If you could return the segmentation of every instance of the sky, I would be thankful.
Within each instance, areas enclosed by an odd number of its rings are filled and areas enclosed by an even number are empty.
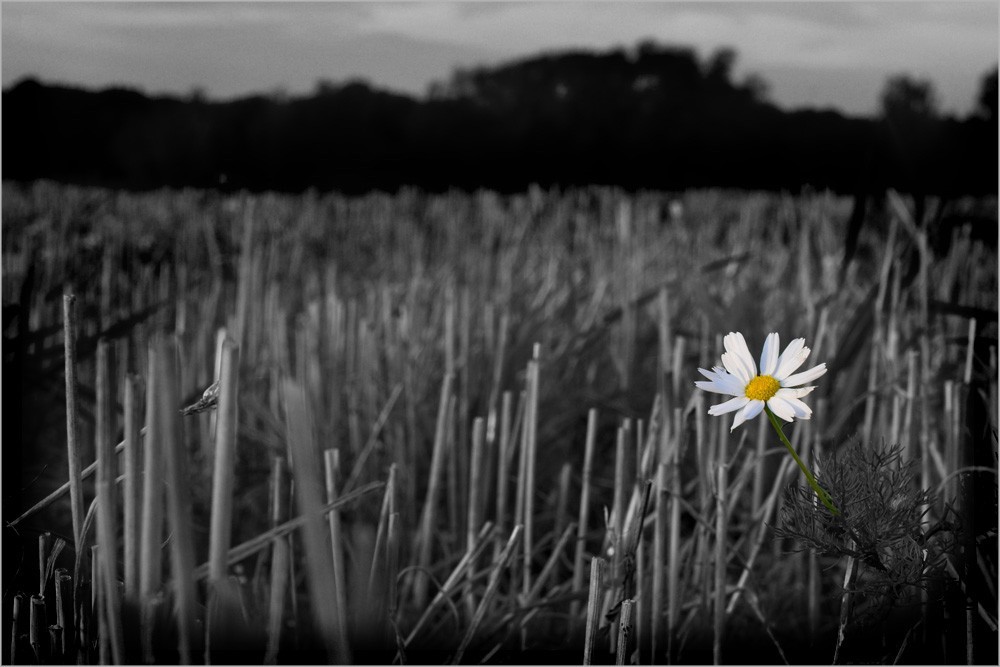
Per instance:
[[[5,89],[26,76],[93,89],[115,85],[135,88],[150,94],[187,94],[198,88],[215,101],[280,90],[293,95],[309,93],[320,79],[339,82],[362,77],[377,87],[422,96],[432,81],[446,81],[455,68],[496,64],[557,49],[603,50],[634,46],[643,39],[693,48],[704,59],[723,46],[738,52],[735,78],[757,73],[769,83],[769,99],[782,108],[832,108],[854,115],[875,115],[880,92],[888,75],[903,73],[932,80],[943,112],[963,116],[972,109],[983,75],[997,63],[1000,17],[996,1],[876,2],[604,2],[590,1],[532,2],[329,2],[297,3],[7,2],[0,4],[2,28],[2,82]]]

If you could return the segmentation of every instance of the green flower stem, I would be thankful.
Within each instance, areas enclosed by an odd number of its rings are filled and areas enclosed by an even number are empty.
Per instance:
[[[834,505],[831,497],[817,482],[809,470],[799,457],[783,432],[777,417],[773,414],[769,408],[765,406],[765,410],[772,425],[776,431],[781,441],[786,447],[802,471],[810,485],[820,500],[830,511],[833,515],[839,515],[840,511]]]

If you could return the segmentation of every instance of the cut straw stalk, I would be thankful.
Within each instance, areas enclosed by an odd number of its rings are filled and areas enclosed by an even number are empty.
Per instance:
[[[82,456],[77,438],[78,430],[78,416],[76,343],[77,329],[76,296],[72,295],[64,295],[63,305],[64,319],[64,342],[66,397],[67,447],[69,474],[70,505],[75,548],[79,553],[82,549],[81,539],[84,516],[81,464]]]
[[[209,384],[216,382],[220,382],[220,395],[218,399],[218,409],[209,412],[208,440],[207,438],[203,444],[207,444],[218,437],[218,421],[222,417],[221,394],[221,381],[223,370],[224,356],[228,353],[227,348],[232,347],[234,344],[223,326],[216,330],[214,357],[214,370],[213,375]],[[239,350],[238,345],[235,349]]]
[[[541,595],[543,587],[547,584],[559,561],[576,528],[575,523],[570,523],[564,530],[535,582],[532,589],[529,593],[522,606],[527,607],[533,604]]]
[[[231,548],[227,556],[227,564],[231,566],[255,554],[271,545],[273,539],[280,536],[285,536],[306,525],[308,517],[300,515],[285,522],[259,535]],[[324,516],[330,512],[347,506],[369,493],[376,491],[384,487],[384,482],[374,481],[348,494],[343,494],[335,501],[321,506]],[[195,581],[200,581],[208,577],[208,564],[204,563],[193,569],[192,576]]]
[[[554,534],[561,534],[566,524],[568,517],[569,490],[572,471],[572,466],[570,462],[566,462],[561,466],[558,482],[558,489],[555,508],[555,519]]]
[[[496,502],[496,523],[499,531],[503,531],[505,527],[509,481],[509,458],[508,454],[511,440],[511,417],[513,396],[511,391],[504,391],[501,400],[500,426],[497,453]],[[500,556],[497,550],[494,554],[494,560]]]
[[[18,592],[14,597],[13,603],[11,644],[9,657],[11,665],[19,664],[27,658],[21,652],[22,636],[28,634],[25,630],[25,613],[27,610],[30,616],[30,610],[25,609],[26,605],[25,602],[28,598],[22,593]]]
[[[474,421],[472,435],[472,449],[469,476],[469,492],[467,513],[466,550],[473,550],[477,532],[483,520],[482,499],[482,489],[484,481],[483,460],[483,454],[485,434],[485,420],[478,416]],[[469,577],[465,596],[468,612],[471,617],[474,613],[476,608],[472,585],[475,568],[475,562],[469,571]]]
[[[489,411],[488,416],[486,437],[488,442],[493,443],[496,439],[497,426],[496,422],[497,402],[500,393],[503,371],[503,366],[506,350],[509,325],[509,313],[505,310],[501,315],[498,328],[499,332],[498,341],[495,352],[492,356],[494,361],[491,385],[488,402]],[[485,330],[490,334],[490,327]]]
[[[45,628],[46,608],[44,595],[31,595],[30,600],[29,627],[29,641],[36,658],[38,664],[46,664],[48,656],[48,643]]]
[[[117,538],[114,440],[112,390],[110,383],[110,361],[108,353],[108,342],[102,338],[97,344],[97,376],[96,380],[97,408],[96,446],[97,458],[97,480],[96,491],[98,512],[97,531],[104,602],[103,609],[111,652],[116,664],[124,664],[125,657],[120,604],[117,592]]]
[[[38,570],[39,580],[38,595],[44,595],[45,591],[46,577],[45,566],[48,549],[48,543],[51,538],[51,533],[45,532],[39,535],[38,542],[38,562],[39,566]]]
[[[345,574],[344,551],[344,541],[339,510],[333,510],[327,516],[331,547],[331,560],[333,567],[335,595],[334,599],[336,616],[337,632],[342,642],[347,642],[347,579]],[[337,489],[340,470],[340,462],[339,449],[328,449],[323,451],[325,489],[327,502],[332,503],[337,499],[338,493]]]
[[[459,580],[463,578],[468,567],[484,550],[489,543],[494,530],[494,523],[486,522],[481,529],[477,537],[475,548],[466,552],[441,586],[439,590],[416,623],[403,642],[403,648],[408,647],[416,637],[419,632],[431,618],[432,614],[454,590]]]
[[[491,571],[486,590],[473,615],[472,619],[453,660],[452,664],[460,664],[462,658],[482,622],[499,586],[501,574],[507,567],[514,554],[523,530],[523,526],[518,524],[512,532],[504,548]]]
[[[633,610],[635,605],[635,601],[631,599],[622,600],[621,607],[616,657],[616,665],[620,665],[631,664],[628,656],[630,653],[629,649],[630,641],[633,635]]]
[[[369,596],[373,595],[380,580],[385,577],[386,553],[386,544],[389,518],[396,510],[396,503],[395,496],[396,492],[397,464],[393,463],[390,467],[382,504],[380,511],[375,543],[374,552],[368,578],[367,591]]]
[[[589,409],[588,414],[580,501],[573,571],[572,590],[575,594],[583,589],[583,569],[584,555],[586,548],[586,537],[589,518],[589,506],[593,472],[592,467],[596,439],[597,409]],[[578,618],[580,605],[578,601],[574,601],[570,608],[570,614],[571,622],[575,624]]]
[[[593,664],[594,649],[596,645],[597,633],[600,624],[604,582],[607,566],[607,562],[602,558],[596,557],[591,560],[591,569],[588,599],[586,630],[583,661],[583,665],[589,665]]]
[[[467,285],[463,285],[460,291],[459,308],[460,315],[458,332],[459,344],[459,363],[458,376],[459,382],[456,408],[457,414],[457,425],[456,442],[458,446],[453,448],[452,454],[457,456],[459,484],[458,483],[459,498],[468,497],[471,481],[468,475],[469,467],[467,444],[469,440],[469,371],[470,361],[469,356],[471,332],[470,301],[470,293]]]
[[[64,629],[60,647],[60,653],[68,658],[71,654],[71,650],[74,646],[74,633],[71,629],[75,626],[75,621],[72,607],[73,593],[73,579],[64,568],[57,568],[55,578],[56,622]]]
[[[80,642],[84,646],[92,646],[95,635],[98,652],[98,659],[101,664],[109,664],[111,660],[110,656],[109,639],[110,630],[107,626],[107,617],[103,608],[105,598],[103,594],[102,567],[100,560],[99,546],[95,544],[90,547],[91,555],[90,563],[91,567],[90,591],[91,595],[89,633],[88,642]]]
[[[532,576],[532,557],[534,546],[534,502],[537,432],[539,380],[539,361],[540,345],[535,343],[533,353],[533,359],[527,363],[527,397],[524,424],[524,441],[523,453],[525,461],[522,467],[525,475],[523,489],[523,515],[519,520],[524,524],[524,562],[522,584],[522,594],[526,595],[530,592]]]
[[[393,512],[389,517],[386,546],[386,577],[387,581],[386,594],[388,614],[394,628],[396,623],[395,619],[397,607],[397,584],[399,565],[400,533],[400,512]]]
[[[335,577],[330,544],[322,522],[323,512],[322,496],[323,490],[317,475],[321,468],[304,391],[301,386],[291,380],[286,380],[282,386],[287,423],[288,437],[295,474],[295,488],[300,512],[304,519],[304,535],[306,563],[315,629],[323,641],[330,659],[344,665],[351,662],[345,637],[340,632],[341,626],[337,611]]]
[[[232,648],[231,637],[232,620],[240,613],[237,593],[228,577],[226,560],[231,545],[233,492],[235,474],[238,419],[238,384],[239,350],[231,339],[222,336],[219,357],[219,388],[218,409],[213,418],[216,422],[214,459],[209,544],[208,620],[206,628],[206,651]],[[211,657],[206,652],[206,661]]]
[[[669,511],[669,464],[664,460],[657,468],[656,482],[657,494],[654,523],[652,598],[652,611],[650,624],[651,640],[651,658],[655,664],[657,657],[657,652],[666,637],[667,643],[667,660],[669,664],[669,638],[662,625],[665,588],[664,565],[667,561],[668,527]]]
[[[727,546],[726,529],[726,466],[724,452],[720,452],[717,463],[716,501],[716,519],[715,532],[716,536],[714,602],[713,664],[717,665],[721,664],[725,625],[725,603],[726,559]]]
[[[683,489],[680,477],[681,426],[680,409],[675,407],[675,417],[674,422],[677,432],[671,460],[667,467],[669,474],[669,539],[667,557],[667,576],[666,580],[667,592],[667,649],[668,661],[672,654],[674,636],[677,631],[682,599],[682,591],[680,574],[681,560],[681,537],[680,533],[681,519],[680,515]]]
[[[281,535],[273,539],[268,605],[267,642],[264,663],[269,665],[276,664],[280,642],[284,611],[289,579],[289,546],[287,537]],[[271,522],[273,527],[279,525],[286,515],[288,492],[285,470],[285,460],[281,457],[274,457],[272,464],[271,498],[272,508]]]
[[[216,586],[227,579],[226,556],[231,544],[233,491],[234,481],[236,445],[239,350],[229,338],[222,340],[219,382],[218,417],[214,459],[209,549],[209,586]]]
[[[627,487],[631,481],[626,474],[627,456],[626,450],[630,423],[627,419],[623,426],[619,427],[616,436],[613,519],[613,538],[612,581],[613,599],[622,599],[616,595],[621,594],[622,590],[620,586],[624,584],[624,567],[626,496]],[[617,633],[610,632],[611,650],[615,652],[617,641]]]
[[[125,603],[129,610],[129,618],[134,618],[131,613],[139,608],[139,517],[141,506],[142,485],[140,478],[140,434],[141,424],[137,395],[139,378],[133,374],[128,374],[125,379],[123,403],[125,427],[123,445],[125,473],[123,495],[124,517],[123,541],[124,547],[124,563]]]
[[[159,424],[164,416],[158,408],[157,392],[160,382],[160,356],[152,344],[148,352],[148,366],[146,401],[146,443],[143,461],[142,510],[139,550],[139,583],[138,590],[140,609],[140,632],[145,662],[150,663],[155,659],[152,652],[153,628],[153,604],[161,583],[162,552],[161,541],[162,536],[164,487],[162,483],[164,462],[164,442],[158,438],[162,437],[162,430]]]
[[[448,405],[450,399],[453,374],[445,374],[442,384],[428,484],[422,512],[419,537],[418,565],[425,573],[431,562],[433,540],[433,533],[436,522],[437,502],[444,460]],[[418,574],[414,583],[414,603],[419,608],[426,605],[428,583],[426,574]]]
[[[179,402],[175,345],[161,336],[155,343],[157,381],[152,391],[156,398],[154,410],[157,414],[154,421],[156,430],[154,438],[157,447],[162,447],[166,460],[167,504],[168,521],[171,533],[171,573],[178,627],[178,643],[179,659],[182,664],[189,664],[195,638],[194,623],[196,616],[196,593],[192,573],[194,566],[194,549],[191,531],[190,480],[178,409]],[[148,480],[159,479],[160,471],[153,470]]]
[[[62,664],[64,661],[64,656],[62,652],[63,636],[63,629],[59,624],[48,626],[50,654],[50,661],[54,664]]]

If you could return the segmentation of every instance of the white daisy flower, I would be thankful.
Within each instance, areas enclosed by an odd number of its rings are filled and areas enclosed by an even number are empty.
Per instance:
[[[779,335],[771,332],[766,338],[760,360],[760,373],[742,334],[730,332],[724,339],[725,352],[721,357],[723,367],[714,367],[712,371],[697,369],[708,381],[695,381],[696,386],[706,391],[735,397],[725,402],[711,406],[708,413],[715,416],[737,411],[731,430],[761,413],[766,406],[773,414],[788,422],[798,419],[810,419],[812,410],[800,399],[812,391],[815,386],[801,386],[825,374],[827,369],[824,363],[802,372],[794,373],[805,361],[810,352],[803,338],[794,339],[779,356]]]

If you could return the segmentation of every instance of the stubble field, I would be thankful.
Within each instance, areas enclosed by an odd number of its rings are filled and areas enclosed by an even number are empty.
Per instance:
[[[625,192],[607,188],[496,194],[253,195],[176,190],[134,194],[42,183],[3,189],[4,425],[4,617],[13,663],[106,662],[654,663],[995,662],[997,654],[997,209],[995,200],[934,201],[922,209],[896,192],[872,202],[860,226],[851,227],[852,200],[827,193]],[[829,369],[807,400],[814,414],[783,429],[846,515],[832,523],[763,415],[729,432],[733,417],[706,414],[717,397],[695,388],[699,368],[717,367],[727,333],[742,332],[756,355],[771,331],[812,348],[806,367],[825,362]],[[220,378],[216,406],[181,414]]]

